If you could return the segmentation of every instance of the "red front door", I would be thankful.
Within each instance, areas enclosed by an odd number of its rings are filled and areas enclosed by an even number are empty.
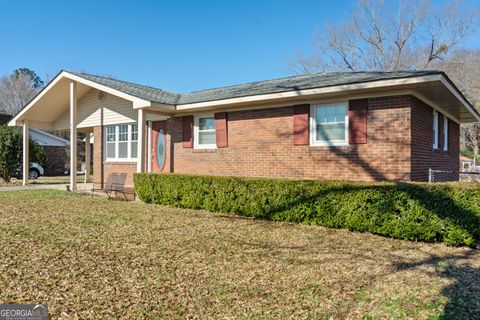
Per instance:
[[[166,121],[153,121],[152,124],[152,144],[151,148],[152,152],[152,172],[169,172],[169,164],[168,157],[169,151],[167,145]]]

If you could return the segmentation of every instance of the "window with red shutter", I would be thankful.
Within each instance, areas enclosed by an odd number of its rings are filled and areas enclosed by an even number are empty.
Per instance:
[[[349,110],[348,114],[349,118],[349,144],[367,144],[367,121],[368,103],[368,99],[359,99],[355,100],[349,100]]]
[[[302,105],[298,105],[294,106],[293,127],[293,145],[309,145],[309,117],[310,105],[306,104]]]
[[[192,148],[193,146],[193,116],[183,116],[183,125],[182,142],[183,148]]]
[[[216,139],[217,148],[221,148],[228,147],[228,132],[227,113],[225,112],[221,112],[219,113],[215,113],[214,116],[215,121]]]

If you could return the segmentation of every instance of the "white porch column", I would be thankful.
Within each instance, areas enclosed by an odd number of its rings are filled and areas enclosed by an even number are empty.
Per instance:
[[[151,120],[147,122],[147,166],[147,172],[152,172],[152,122]]]
[[[137,168],[137,172],[144,172],[145,170],[145,137],[146,139],[145,131],[146,121],[145,110],[139,108],[138,113],[138,135]]]
[[[91,182],[90,181],[90,166],[91,150],[90,137],[91,133],[91,129],[89,128],[87,128],[85,134],[85,179],[85,183]]]
[[[22,166],[23,174],[23,178],[22,185],[26,186],[29,182],[29,170],[30,166],[29,155],[29,124],[28,120],[24,120],[23,123],[23,168]]]
[[[72,81],[70,83],[70,191],[77,191],[76,181],[77,163],[77,86],[76,82]]]

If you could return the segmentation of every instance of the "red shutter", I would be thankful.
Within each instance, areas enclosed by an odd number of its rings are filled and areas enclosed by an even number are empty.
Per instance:
[[[220,113],[215,113],[214,116],[215,121],[216,139],[216,143],[218,148],[228,147],[228,131],[227,118],[227,114],[226,112],[222,112]]]
[[[349,144],[367,144],[367,117],[368,99],[359,99],[357,100],[349,100],[349,110],[348,114],[349,118]]]
[[[182,142],[183,148],[192,148],[193,146],[193,140],[192,136],[193,132],[193,116],[183,116],[183,127]]]
[[[309,145],[309,117],[310,105],[305,104],[303,105],[298,105],[294,106],[293,129],[293,145]]]

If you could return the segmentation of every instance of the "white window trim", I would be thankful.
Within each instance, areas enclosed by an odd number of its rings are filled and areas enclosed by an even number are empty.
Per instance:
[[[309,118],[310,126],[309,130],[310,134],[310,146],[349,146],[349,130],[348,107],[348,102],[334,102],[332,103],[320,104],[310,105],[310,116]],[[345,141],[326,141],[316,140],[316,128],[315,109],[319,107],[328,107],[331,106],[344,106],[346,111],[345,116]]]
[[[444,140],[444,148],[443,146],[444,151],[448,151],[448,139],[449,135],[448,126],[448,116],[447,118],[444,114],[444,126],[443,130]]]
[[[194,149],[216,149],[217,147],[216,143],[214,144],[199,144],[199,119],[202,118],[210,117],[214,118],[214,114],[212,113],[207,113],[203,114],[199,114],[194,116],[194,140],[193,138],[194,145]],[[215,127],[214,132],[216,132],[216,128]]]
[[[137,149],[137,157],[131,157],[131,143],[135,141],[131,141],[132,126],[138,123],[126,123],[124,124],[108,125],[104,126],[104,140],[103,138],[104,144],[103,148],[104,150],[104,161],[109,162],[136,162],[138,155],[138,146]],[[127,133],[128,134],[127,141],[121,141],[127,143],[127,153],[128,157],[124,158],[119,158],[119,126],[126,125],[128,126]],[[106,147],[107,143],[107,127],[115,127],[115,157],[111,158],[107,157]],[[137,142],[138,144],[138,139]]]
[[[438,111],[434,110],[433,111],[433,130],[434,138],[433,145],[433,149],[438,149],[439,137],[439,115]]]

